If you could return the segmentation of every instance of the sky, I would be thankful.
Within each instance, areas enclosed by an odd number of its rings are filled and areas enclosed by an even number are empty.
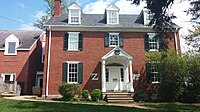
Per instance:
[[[0,13],[0,30],[29,30],[38,29],[34,27],[33,28],[33,24],[36,19],[37,18],[42,16],[45,12],[47,8],[47,4],[42,0],[12,0],[12,3],[8,0],[3,0],[0,5],[1,8]],[[111,4],[115,4],[116,6],[120,8],[120,14],[139,14],[142,9],[145,5],[145,3],[140,3],[142,4],[138,6],[132,5],[130,0],[75,0],[83,9],[83,13],[103,14],[106,7]],[[172,22],[174,22],[182,28],[180,31],[180,35],[184,35],[188,34],[187,30],[191,28],[193,23],[187,22],[191,20],[191,16],[186,14],[187,13],[183,12],[189,8],[189,4],[187,1],[179,2],[182,0],[175,0],[175,4],[171,7],[172,11],[169,11],[178,17]],[[181,39],[181,46],[183,51],[187,50],[184,39]]]

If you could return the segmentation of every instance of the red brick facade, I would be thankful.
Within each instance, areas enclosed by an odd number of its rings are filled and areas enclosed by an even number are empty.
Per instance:
[[[106,32],[81,32],[83,35],[83,50],[81,51],[64,51],[63,48],[63,37],[65,32],[59,31],[52,31],[51,46],[50,53],[49,83],[48,88],[48,94],[51,95],[58,95],[58,85],[62,83],[62,63],[66,62],[67,61],[79,61],[84,64],[83,65],[83,83],[81,84],[81,88],[84,89],[92,90],[96,88],[102,89],[101,88],[101,63],[100,61],[103,56],[111,50],[114,48],[104,47],[104,33]],[[124,34],[124,47],[122,47],[123,50],[133,57],[133,64],[132,62],[133,69],[133,73],[137,73],[136,72],[141,74],[140,80],[134,82],[134,89],[144,88],[151,87],[146,83],[145,68],[145,64],[148,59],[145,56],[144,41],[144,37],[145,33],[135,32],[123,32]],[[45,88],[46,86],[47,69],[48,47],[49,35],[49,31],[47,31],[46,48],[45,54],[44,71],[43,87]],[[169,49],[175,49],[174,33],[170,33],[167,39],[168,45]],[[99,80],[95,81],[91,80],[91,74],[94,73],[98,73],[98,76]],[[180,54],[180,44],[179,40],[178,33],[177,34],[179,51]],[[43,95],[45,95],[45,91],[43,91]]]
[[[34,44],[30,50],[21,50],[17,51],[17,55],[15,56],[8,56],[4,55],[4,50],[1,50],[0,53],[0,73],[16,73],[16,80],[18,84],[22,87],[22,94],[31,94],[31,90],[33,85],[34,87],[35,79],[36,72],[41,62],[42,47],[41,44],[44,34],[42,34],[40,39],[35,43]]]

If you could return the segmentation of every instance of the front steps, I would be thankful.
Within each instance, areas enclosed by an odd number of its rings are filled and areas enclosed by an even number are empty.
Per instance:
[[[123,92],[113,92],[111,93],[105,93],[106,95],[106,99],[108,103],[127,103],[134,102],[132,95],[133,97],[133,93]]]

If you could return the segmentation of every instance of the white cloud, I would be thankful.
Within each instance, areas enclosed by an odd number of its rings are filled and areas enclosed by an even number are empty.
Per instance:
[[[35,28],[32,24],[22,24],[19,29],[20,30],[39,30],[36,26]]]
[[[122,0],[120,0],[115,3],[115,4],[120,10],[120,12],[118,13],[123,14],[139,14],[146,4],[143,2],[141,2],[141,4],[137,6],[133,4],[132,5],[132,1]]]
[[[34,16],[32,17],[35,19],[41,19],[39,18],[46,14],[44,11],[36,11]]]
[[[97,1],[89,3],[90,4],[85,5],[84,9],[83,7],[83,11],[84,13],[95,14],[103,14],[105,10],[108,6],[110,4],[115,0],[97,0]]]
[[[24,9],[26,8],[24,4],[22,3],[17,3],[18,6]]]

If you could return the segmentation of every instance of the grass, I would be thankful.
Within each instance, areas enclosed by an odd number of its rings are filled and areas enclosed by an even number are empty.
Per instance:
[[[45,102],[37,102],[23,101],[19,101],[7,100],[0,98],[0,112],[43,112],[159,112],[157,111],[166,112],[168,111],[173,112],[196,112],[200,111],[200,104],[195,104],[197,105],[191,104],[171,103],[144,103],[144,106],[151,108],[153,109],[140,109],[131,107],[111,106],[105,104],[105,105],[100,104],[99,106],[97,103],[91,104],[71,103],[65,103]]]

